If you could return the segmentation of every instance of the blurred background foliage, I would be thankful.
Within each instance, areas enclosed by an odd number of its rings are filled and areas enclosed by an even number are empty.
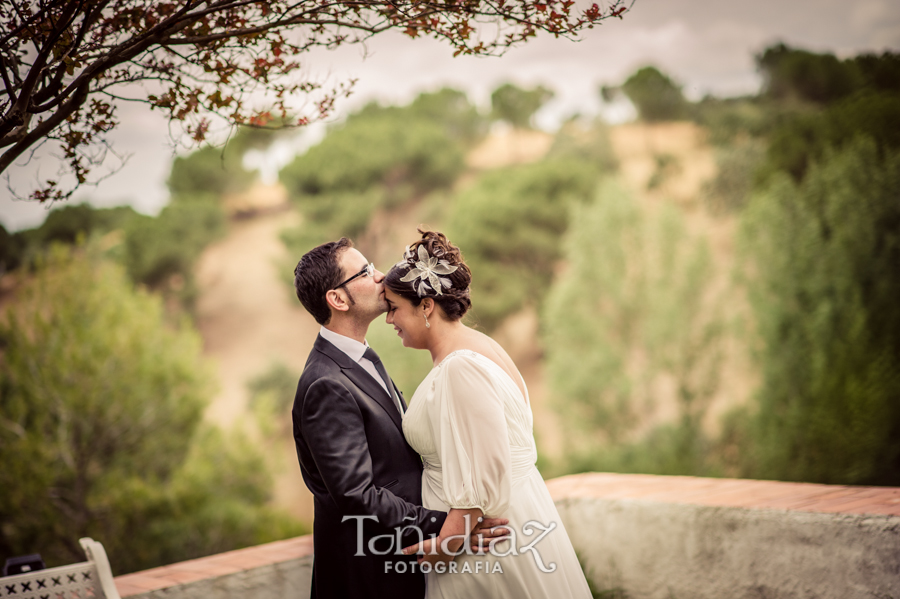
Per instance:
[[[516,128],[525,129],[532,127],[534,114],[548,101],[554,97],[553,91],[540,86],[530,89],[523,89],[511,83],[505,83],[492,92],[490,99],[493,118]]]
[[[249,443],[201,424],[201,415],[213,391],[211,372],[200,356],[200,339],[187,322],[168,323],[159,296],[134,287],[121,267],[105,258],[95,244],[74,246],[54,245],[36,261],[34,274],[0,328],[4,354],[0,382],[0,485],[5,490],[0,496],[0,552],[7,556],[28,553],[38,547],[48,563],[68,563],[84,559],[76,540],[86,535],[101,539],[120,573],[298,534],[303,527],[268,508],[267,472],[263,458]]]
[[[467,262],[473,271],[472,296],[474,321],[489,331],[495,328],[503,318],[518,311],[527,303],[539,306],[552,278],[554,266],[561,256],[560,239],[568,224],[568,215],[571,205],[590,197],[597,176],[585,163],[574,161],[548,159],[539,163],[490,171],[481,176],[472,186],[458,194],[454,201],[447,220],[446,231],[450,239],[462,248]]]
[[[455,89],[424,93],[404,107],[370,104],[329,129],[323,140],[283,168],[279,176],[297,220],[281,233],[292,264],[283,266],[286,281],[299,256],[316,244],[347,234],[385,271],[423,223],[444,231],[461,247],[474,273],[470,324],[496,336],[523,357],[526,377],[537,377],[560,422],[559,453],[540,452],[544,476],[592,470],[758,478],[829,483],[900,485],[900,219],[900,56],[890,53],[840,59],[778,44],[755,57],[766,83],[756,96],[688,101],[671,77],[650,65],[601,92],[607,100],[623,92],[637,108],[641,121],[612,128],[600,121],[574,117],[550,136],[529,129],[552,91],[507,84],[495,90],[486,115]],[[229,233],[228,197],[252,189],[258,175],[242,166],[243,153],[272,144],[273,133],[241,130],[223,148],[204,148],[172,162],[169,205],[153,218],[126,208],[98,209],[85,204],[57,206],[39,228],[11,233],[0,227],[0,271],[22,280],[0,324],[0,488],[0,554],[15,555],[40,550],[51,564],[81,559],[76,539],[87,534],[105,542],[117,574],[297,534],[304,527],[272,507],[272,438],[290,444],[289,412],[298,373],[277,360],[247,384],[258,436],[222,431],[200,417],[214,391],[192,317],[198,291],[194,273],[202,252]],[[690,171],[690,157],[656,149],[638,186],[631,186],[615,137],[628,127],[645,137],[677,121],[700,130],[714,168],[694,198],[676,200],[668,183]],[[389,327],[374,323],[368,335],[408,400],[431,366],[427,353],[406,350]],[[547,136],[546,150],[528,163],[485,168],[469,159],[492,133]],[[534,332],[511,337],[523,314],[535,318]],[[738,380],[730,367],[736,356],[746,358],[749,373]]]
[[[763,376],[756,410],[741,418],[747,428],[734,434],[748,436],[747,453],[741,469],[746,476],[850,484],[897,484],[900,478],[900,311],[897,304],[900,282],[900,152],[879,153],[877,144],[870,138],[859,138],[841,149],[826,149],[822,163],[814,163],[799,185],[783,173],[749,204],[743,220],[745,283],[761,339],[759,361]]]
[[[289,232],[284,237],[292,255],[304,253],[304,249],[343,235],[354,238],[363,233],[376,211],[396,210],[433,192],[450,188],[464,169],[464,152],[484,136],[487,123],[462,92],[445,89],[421,96],[406,107],[368,105],[331,129],[324,140],[281,170],[280,178],[298,209],[313,225]]]
[[[707,470],[705,441],[701,423],[707,406],[719,384],[720,347],[723,324],[716,299],[702,292],[709,287],[711,272],[709,249],[705,243],[688,235],[678,210],[667,204],[656,214],[643,212],[627,191],[607,180],[590,200],[572,209],[563,258],[566,268],[551,288],[544,314],[544,344],[549,385],[570,428],[569,469],[680,474]],[[645,415],[655,411],[663,386],[672,385],[677,402],[677,419],[636,438],[635,432],[647,426]]]
[[[680,119],[686,115],[688,106],[679,86],[654,66],[647,66],[640,69],[633,74],[622,84],[621,88],[634,105],[642,119],[646,121],[668,121]]]

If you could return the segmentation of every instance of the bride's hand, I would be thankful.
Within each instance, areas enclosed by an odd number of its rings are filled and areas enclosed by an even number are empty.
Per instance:
[[[509,538],[510,532],[505,526],[510,522],[506,518],[483,518],[479,517],[478,523],[471,532],[468,540],[471,553],[483,555],[491,548],[492,544]],[[452,548],[448,547],[449,543],[442,543],[443,537],[437,536],[402,549],[402,553],[406,555],[419,554],[418,563],[428,562],[433,566],[439,562],[448,563],[465,550],[460,546]]]
[[[510,531],[505,527],[510,521],[504,518],[481,518],[478,523],[472,531],[470,538],[470,546],[473,552],[480,555],[485,554],[497,542],[509,539]]]

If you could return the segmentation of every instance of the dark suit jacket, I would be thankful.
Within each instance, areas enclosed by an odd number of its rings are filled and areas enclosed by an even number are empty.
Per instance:
[[[413,556],[395,556],[396,542],[389,555],[378,556],[369,551],[368,542],[374,535],[395,535],[397,527],[416,526],[423,531],[425,538],[440,531],[446,514],[421,507],[421,458],[406,442],[402,432],[402,419],[395,402],[364,369],[331,343],[319,335],[300,378],[292,412],[294,438],[304,481],[314,496],[314,555],[312,597],[319,599],[388,596],[397,599],[421,599],[424,595],[424,575],[412,572]],[[346,516],[377,516],[377,524],[370,520],[341,520]],[[377,541],[376,550],[387,551],[390,541],[386,538]],[[396,574],[396,564],[403,561],[407,564],[407,574]],[[360,526],[363,531],[363,557],[358,555]],[[404,546],[419,539],[408,534],[403,541]]]

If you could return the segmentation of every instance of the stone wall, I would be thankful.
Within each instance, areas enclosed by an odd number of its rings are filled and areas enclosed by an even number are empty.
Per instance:
[[[833,486],[757,481],[628,475],[586,474],[548,482],[558,509],[588,575],[597,590],[634,599],[813,599],[900,599],[900,489]]]
[[[877,488],[683,477],[591,473],[547,481],[562,520],[600,597],[613,599],[900,599],[900,488]],[[312,567],[312,538],[305,536],[117,577],[116,584],[122,597],[138,599],[223,599],[235,597],[306,599],[309,595]]]

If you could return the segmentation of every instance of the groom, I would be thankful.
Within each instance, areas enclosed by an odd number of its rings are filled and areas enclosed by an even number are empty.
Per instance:
[[[387,310],[382,281],[385,277],[345,238],[316,247],[302,257],[295,270],[295,290],[300,301],[322,327],[299,381],[292,412],[294,438],[304,481],[314,496],[314,558],[311,597],[316,599],[390,596],[394,599],[422,599],[426,584],[413,556],[398,555],[401,548],[419,540],[408,533],[397,547],[395,530],[404,527],[420,530],[425,539],[439,533],[447,514],[421,507],[422,461],[406,442],[402,430],[403,400],[378,357],[364,339],[371,321]],[[502,531],[491,532],[488,527],[506,525],[506,520],[486,520],[482,525],[485,544]]]

